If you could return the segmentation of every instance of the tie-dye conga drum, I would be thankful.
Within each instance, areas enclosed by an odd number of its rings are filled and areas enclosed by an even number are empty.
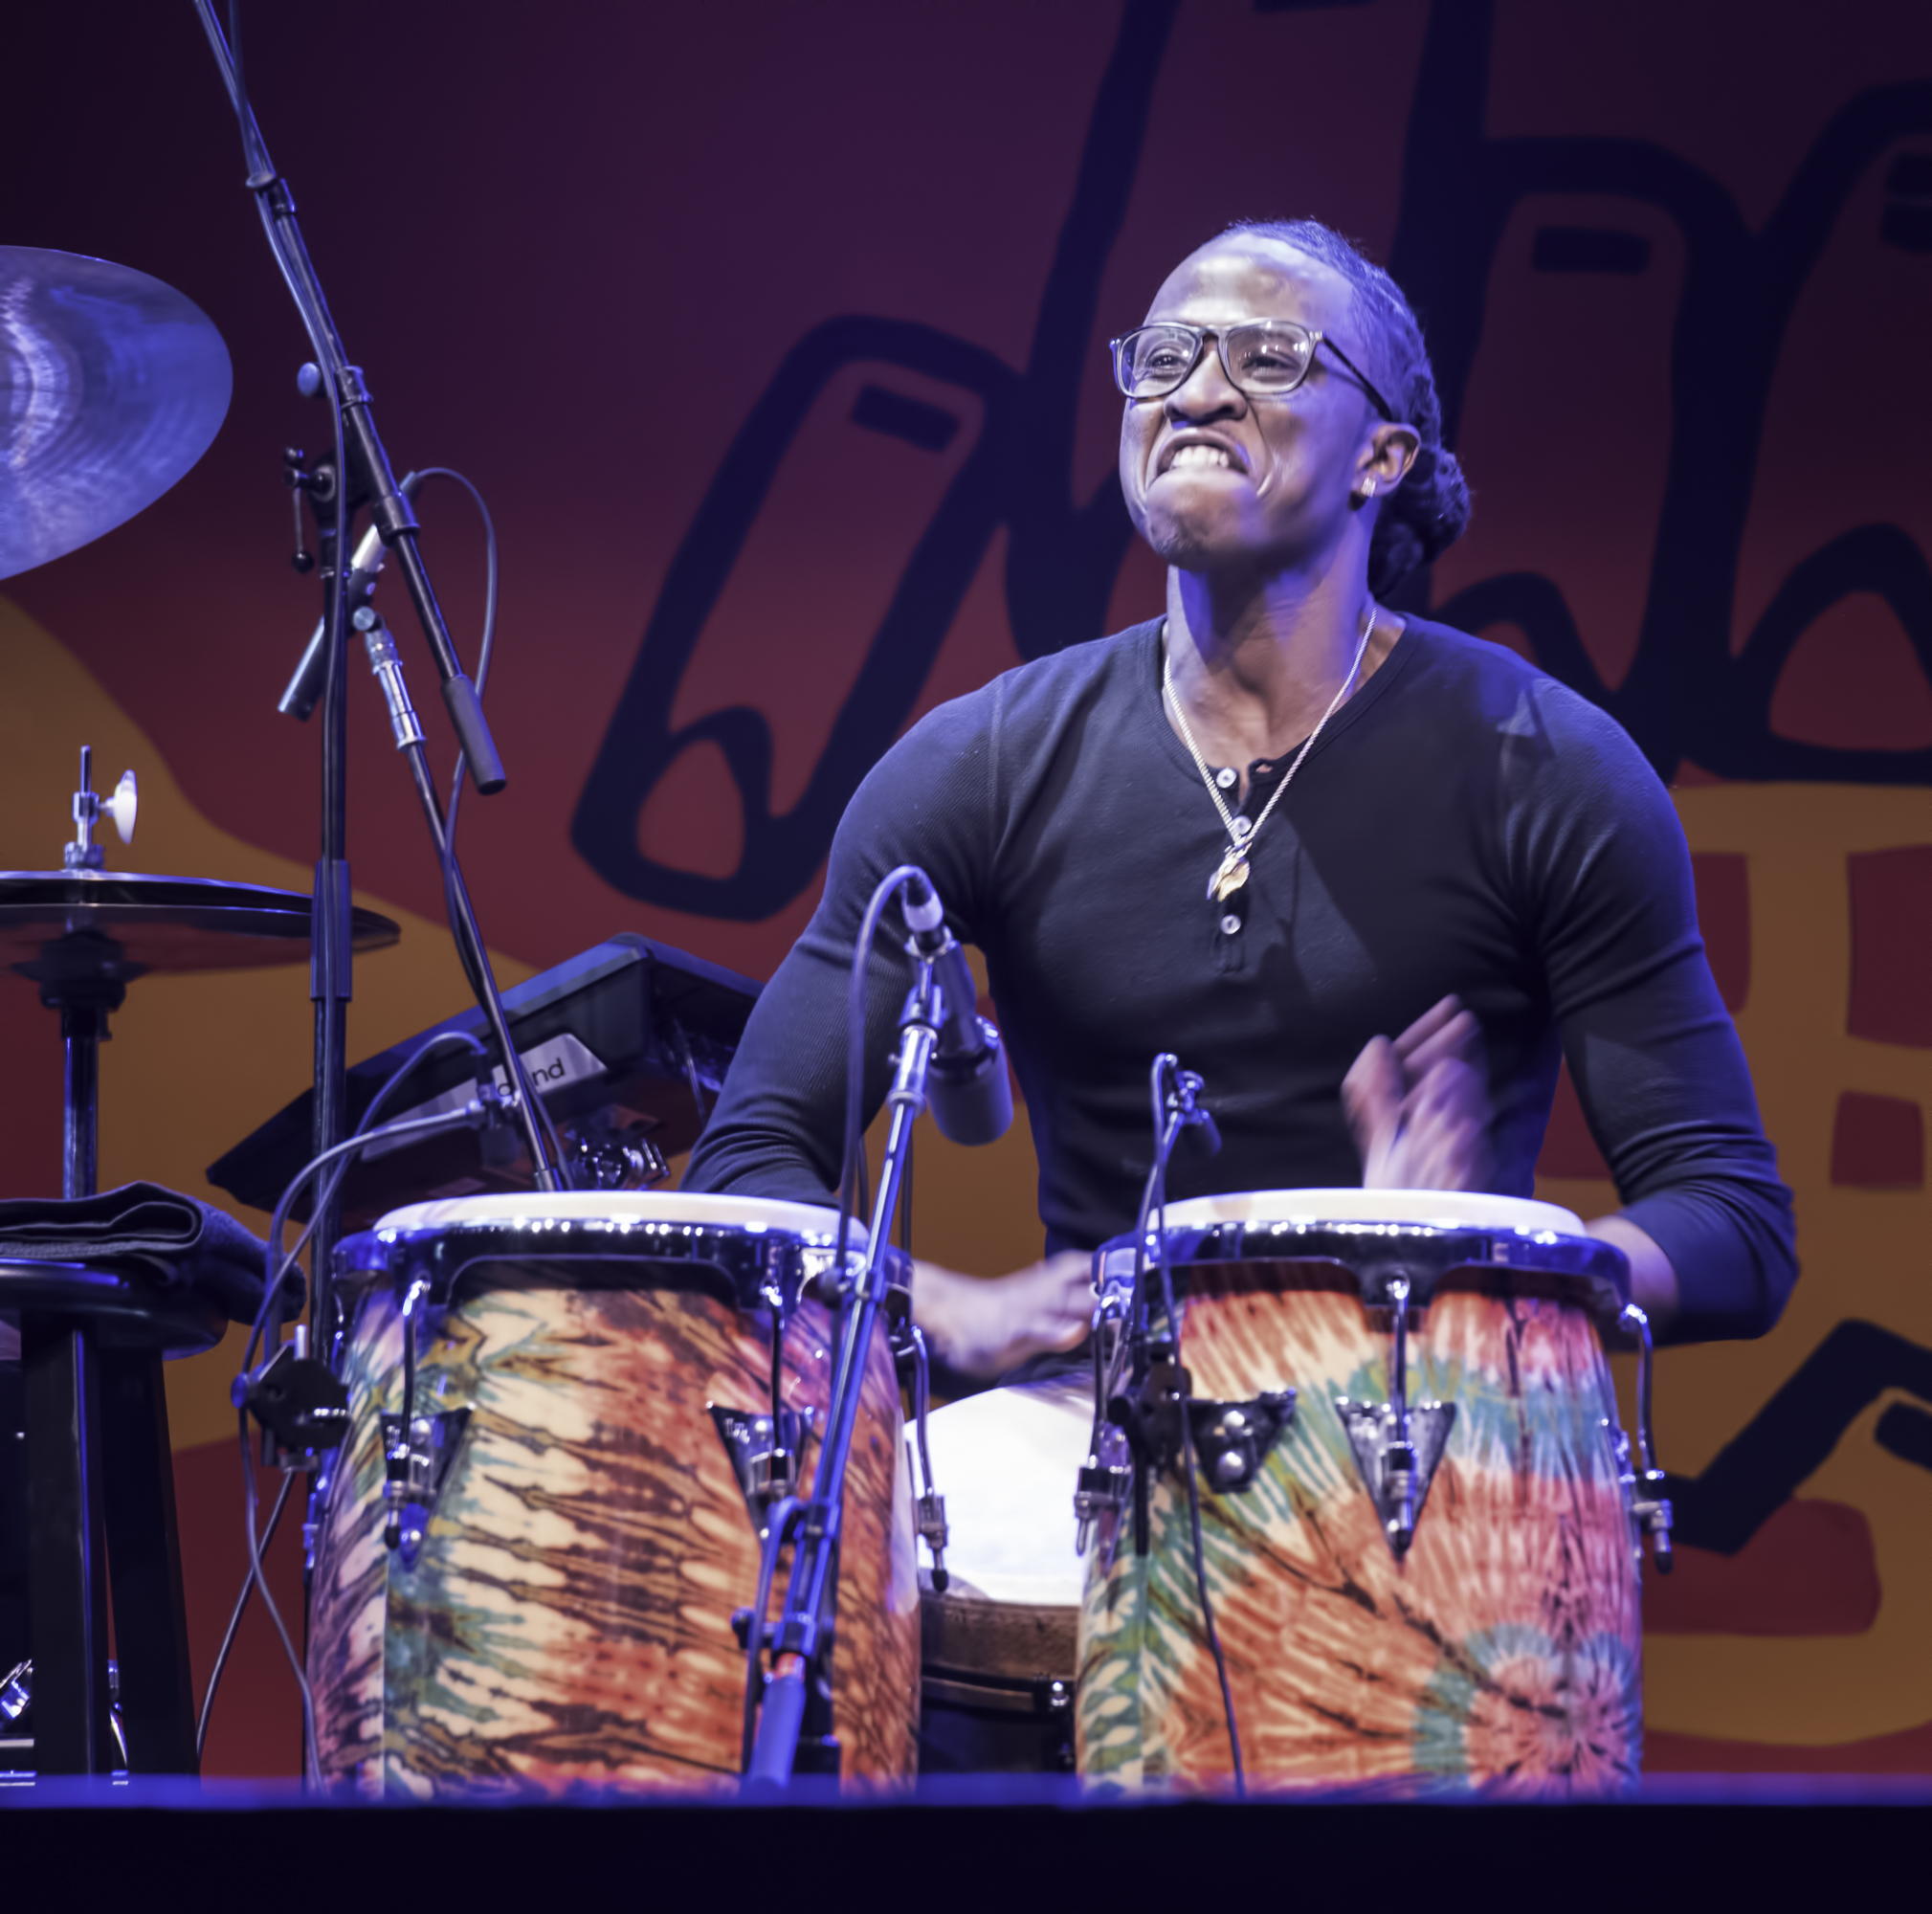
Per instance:
[[[414,1796],[593,1787],[700,1790],[734,1786],[741,1768],[745,1664],[733,1615],[755,1600],[765,1506],[813,1470],[832,1379],[833,1315],[814,1288],[835,1261],[836,1214],[808,1206],[714,1195],[608,1192],[470,1197],[402,1209],[339,1250],[340,1280],[359,1291],[345,1355],[352,1427],[335,1460],[316,1544],[308,1663],[323,1778],[369,1792]],[[840,1772],[848,1783],[896,1784],[915,1770],[920,1603],[899,1391],[883,1317],[865,1371],[846,1488],[833,1673]]]
[[[1637,1779],[1641,1730],[1639,1564],[1630,1467],[1601,1339],[1628,1297],[1626,1259],[1564,1210],[1524,1200],[1454,1193],[1347,1190],[1247,1193],[1169,1205],[1166,1216],[1186,1395],[1172,1368],[1134,1389],[1109,1384],[1099,1467],[1079,1478],[1092,1530],[1081,1625],[1077,1732],[1079,1770],[1093,1783],[1213,1791],[1232,1780],[1227,1716],[1203,1618],[1183,1460],[1129,1468],[1133,1452],[1159,1457],[1158,1430],[1188,1416],[1201,1526],[1201,1557],[1251,1789],[1359,1789],[1400,1795],[1460,1791],[1561,1798],[1617,1795]],[[1111,1243],[1097,1257],[1104,1346],[1133,1284],[1134,1248]]]

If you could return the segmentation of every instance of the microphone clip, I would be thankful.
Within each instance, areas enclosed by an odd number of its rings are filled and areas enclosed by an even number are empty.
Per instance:
[[[1192,1143],[1200,1154],[1210,1156],[1217,1154],[1223,1142],[1212,1113],[1200,1100],[1205,1087],[1204,1079],[1197,1073],[1183,1068],[1171,1072],[1165,1101],[1166,1113],[1170,1119],[1178,1119],[1181,1134],[1193,1133]]]

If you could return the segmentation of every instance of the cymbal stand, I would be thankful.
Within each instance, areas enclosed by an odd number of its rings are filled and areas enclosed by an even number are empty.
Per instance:
[[[927,1075],[939,1034],[941,1007],[931,962],[921,961],[900,1019],[894,1079],[885,1100],[892,1115],[864,1259],[855,1278],[841,1268],[820,1281],[839,1283],[842,1304],[824,1436],[811,1500],[772,1509],[767,1545],[771,1560],[786,1538],[796,1543],[784,1611],[768,1634],[771,1661],[745,1781],[747,1789],[787,1787],[794,1770],[837,1773],[838,1749],[832,1720],[832,1657],[844,1485],[868,1354],[887,1284],[886,1259],[917,1118],[925,1105]],[[764,1628],[764,1614],[752,1613],[749,1627]]]
[[[112,940],[84,932],[51,939],[24,972],[38,985],[42,1004],[60,1013],[64,1053],[62,1194],[68,1200],[94,1195],[97,1190],[99,1044],[108,1037],[108,1016],[123,1004],[127,981],[140,974],[140,967],[125,962],[121,946]],[[133,771],[124,773],[114,796],[104,802],[91,788],[91,747],[81,746],[79,787],[71,807],[77,835],[63,849],[63,867],[85,872],[102,869],[105,854],[91,835],[105,816],[113,816],[123,842],[131,842],[135,827],[136,790]]]
[[[384,546],[395,557],[442,682],[443,697],[473,781],[480,796],[500,791],[507,781],[473,682],[463,671],[418,545],[419,523],[399,486],[372,417],[370,395],[360,367],[350,364],[300,233],[288,185],[275,170],[249,105],[240,63],[216,18],[212,0],[195,0],[196,11],[241,128],[247,176],[274,256],[292,296],[314,353],[316,388],[330,400],[337,452],[330,499],[334,529],[319,511],[326,589],[327,653],[324,680],[322,856],[317,873],[311,977],[317,1008],[316,1084],[317,1152],[339,1145],[346,1131],[345,1007],[351,991],[350,883],[344,850],[346,746],[344,690],[349,613],[346,536],[351,500],[365,500]],[[502,1061],[539,1190],[566,1188],[515,1047],[505,1046]],[[332,1350],[327,1312],[336,1217],[324,1213],[312,1236],[318,1341]],[[507,1028],[486,966],[471,978],[493,1031],[502,1042]]]

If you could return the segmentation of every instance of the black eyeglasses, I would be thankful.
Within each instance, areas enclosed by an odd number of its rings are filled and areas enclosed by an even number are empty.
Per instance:
[[[1298,389],[1309,374],[1317,345],[1324,345],[1359,381],[1386,422],[1397,422],[1397,415],[1361,368],[1324,333],[1287,320],[1271,319],[1243,323],[1220,331],[1173,322],[1145,325],[1109,343],[1117,384],[1126,397],[1137,400],[1164,397],[1179,389],[1192,373],[1210,338],[1214,339],[1229,382],[1248,395],[1281,396]]]

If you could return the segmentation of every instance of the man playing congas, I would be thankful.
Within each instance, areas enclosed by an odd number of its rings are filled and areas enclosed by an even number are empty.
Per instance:
[[[979,946],[1032,1122],[1049,1260],[990,1283],[921,1265],[915,1309],[943,1357],[985,1374],[1081,1339],[1092,1308],[1085,1253],[1132,1228],[1150,1158],[1147,1067],[1165,1050],[1204,1078],[1224,1147],[1173,1161],[1171,1201],[1226,1191],[1352,1185],[1528,1194],[1563,1057],[1624,1204],[1588,1228],[1629,1256],[1633,1298],[1669,1341],[1759,1335],[1774,1323],[1796,1275],[1789,1199],[1763,1133],[1743,1057],[1704,962],[1684,836],[1659,780],[1613,720],[1508,651],[1377,602],[1460,534],[1470,509],[1415,318],[1396,284],[1325,226],[1302,221],[1232,228],[1181,263],[1113,356],[1123,395],[1120,478],[1134,525],[1168,568],[1165,617],[1017,668],[927,716],[873,768],[840,823],[820,908],[762,997],[684,1186],[821,1202],[839,1179],[847,982],[859,919],[879,878],[903,861],[929,872],[959,940]],[[879,1106],[908,965],[893,928],[873,954],[865,1118]]]

